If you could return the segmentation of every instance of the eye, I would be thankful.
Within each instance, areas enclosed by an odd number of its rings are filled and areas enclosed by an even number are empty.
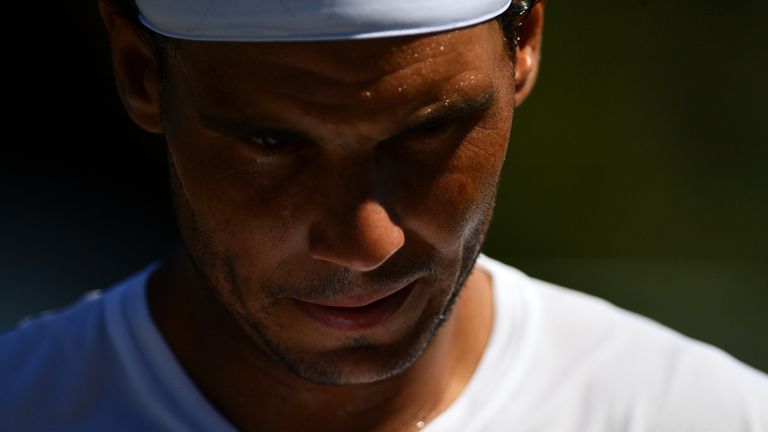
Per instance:
[[[409,134],[413,138],[425,142],[438,142],[446,139],[452,136],[459,127],[458,121],[439,121],[437,122],[431,123],[420,126]]]
[[[252,144],[256,145],[263,148],[272,149],[278,148],[281,144],[285,144],[279,138],[272,136],[253,136],[249,138]]]
[[[463,138],[464,122],[458,120],[448,121],[441,120],[420,125],[404,133],[399,134],[387,140],[384,145],[380,147],[389,157],[402,162],[431,165],[437,161],[449,156],[452,152],[458,148]]]
[[[247,144],[256,150],[265,153],[277,154],[279,153],[295,151],[307,145],[310,141],[300,136],[293,134],[281,132],[259,132],[241,137]]]

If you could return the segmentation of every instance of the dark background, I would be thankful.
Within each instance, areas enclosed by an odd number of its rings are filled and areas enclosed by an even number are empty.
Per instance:
[[[595,294],[653,318],[684,333],[719,346],[756,367],[768,371],[768,213],[767,60],[766,3],[725,5],[716,1],[682,2],[603,0],[589,2],[557,0],[548,5],[543,64],[536,91],[517,113],[495,216],[485,252],[542,279]],[[163,254],[176,236],[168,197],[163,141],[134,127],[123,110],[112,81],[107,39],[92,0],[78,3],[21,6],[29,10],[9,11],[3,55],[6,110],[3,153],[0,172],[0,330],[32,312],[63,306],[85,291],[107,287]]]

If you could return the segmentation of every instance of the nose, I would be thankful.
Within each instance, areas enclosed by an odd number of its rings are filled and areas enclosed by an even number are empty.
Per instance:
[[[391,218],[385,207],[380,203],[374,200],[365,200],[342,214],[338,212],[327,214],[316,222],[310,231],[309,252],[313,258],[343,266],[356,271],[369,271],[378,267],[402,247],[404,243],[404,232]]]

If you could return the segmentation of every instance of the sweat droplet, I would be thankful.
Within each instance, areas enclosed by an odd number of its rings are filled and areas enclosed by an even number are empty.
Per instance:
[[[419,421],[416,423],[416,427],[419,429],[421,429],[425,426],[425,422],[421,421]]]

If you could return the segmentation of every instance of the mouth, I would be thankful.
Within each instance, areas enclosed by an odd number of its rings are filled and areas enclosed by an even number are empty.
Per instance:
[[[334,305],[296,300],[297,304],[308,316],[329,327],[344,331],[356,331],[370,329],[382,324],[399,310],[412,293],[416,281],[384,297],[373,300],[364,301],[356,300],[341,300]],[[362,304],[358,306],[348,306],[355,303]]]

